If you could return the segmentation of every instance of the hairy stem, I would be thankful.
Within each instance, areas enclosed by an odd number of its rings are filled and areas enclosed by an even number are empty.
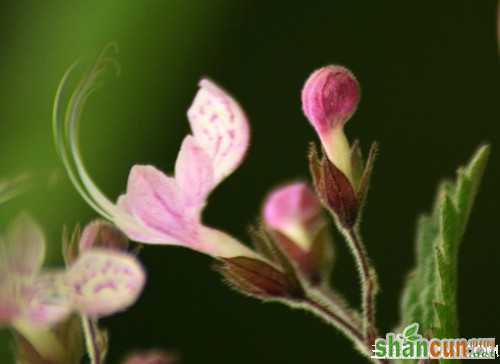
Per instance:
[[[330,304],[336,307],[337,311],[342,314],[344,318],[350,322],[361,331],[363,326],[361,318],[361,314],[358,310],[352,309],[344,297],[330,287],[325,285],[319,289],[324,298],[328,300]]]
[[[366,341],[363,331],[356,325],[345,318],[343,314],[338,312],[337,308],[329,303],[322,295],[308,294],[304,300],[305,305],[310,309],[310,311],[318,315],[344,333],[355,345],[359,351],[374,363],[379,364],[389,363],[384,359],[380,359],[372,358],[372,344]]]
[[[358,267],[361,281],[363,318],[364,326],[364,337],[367,344],[372,346],[377,334],[375,319],[375,300],[377,281],[375,271],[370,262],[367,255],[363,244],[357,230],[353,228],[348,228],[344,233],[349,243]]]

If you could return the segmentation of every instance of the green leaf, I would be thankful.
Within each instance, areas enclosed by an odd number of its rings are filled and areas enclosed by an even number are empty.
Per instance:
[[[419,322],[423,336],[434,337],[458,337],[457,296],[457,272],[459,248],[489,155],[490,147],[486,145],[479,148],[467,166],[459,169],[455,182],[445,181],[439,186],[436,201],[431,213],[422,215],[417,222],[416,249],[416,266],[407,279],[406,285],[403,292],[401,305],[402,327],[413,322]]]
[[[418,333],[419,325],[418,323],[414,323],[409,325],[404,329],[403,334],[406,340],[410,340],[410,338],[414,337],[416,338]]]

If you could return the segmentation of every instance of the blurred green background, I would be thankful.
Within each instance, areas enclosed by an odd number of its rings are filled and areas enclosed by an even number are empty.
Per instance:
[[[58,83],[67,67],[79,57],[88,63],[111,40],[120,45],[121,77],[108,83],[91,100],[85,113],[81,138],[84,158],[99,185],[113,198],[124,190],[129,169],[134,163],[149,163],[171,172],[179,145],[188,128],[185,114],[202,76],[208,75],[232,92],[246,109],[252,125],[252,146],[244,165],[213,194],[205,214],[206,221],[247,241],[246,227],[257,218],[265,193],[274,185],[294,178],[308,178],[305,150],[315,135],[300,111],[300,89],[309,72],[328,63],[341,63],[352,69],[362,85],[363,97],[359,110],[346,129],[349,137],[359,137],[366,149],[373,139],[382,144],[363,228],[368,249],[378,269],[382,291],[378,304],[378,319],[384,332],[398,323],[399,293],[406,274],[413,264],[414,218],[430,206],[438,179],[453,175],[457,166],[466,161],[479,143],[486,141],[493,143],[493,153],[461,252],[460,271],[460,304],[461,332],[464,337],[500,337],[500,315],[498,285],[500,269],[499,225],[500,179],[499,67],[496,33],[496,1],[364,1],[342,0],[290,2],[215,0],[153,1],[62,1],[3,1],[0,10],[0,177],[30,172],[34,185],[30,192],[2,207],[2,225],[19,210],[28,210],[43,223],[52,246],[52,264],[59,262],[61,227],[87,222],[95,216],[68,182],[52,144],[50,124],[52,100]],[[277,304],[262,304],[228,290],[210,267],[211,259],[182,249],[148,246],[141,255],[150,275],[147,289],[135,308],[102,322],[111,330],[110,363],[117,363],[130,350],[156,347],[180,351],[184,363],[327,363],[362,362],[346,339],[313,317]],[[333,282],[357,305],[358,301],[356,270],[346,248],[339,240]],[[3,330],[0,341],[0,363],[11,363],[8,331]]]

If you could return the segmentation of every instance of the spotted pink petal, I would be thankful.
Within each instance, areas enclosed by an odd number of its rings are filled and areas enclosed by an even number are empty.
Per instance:
[[[43,326],[55,324],[65,318],[73,310],[68,288],[65,282],[65,274],[63,270],[56,272],[49,272],[38,275],[30,281],[20,285],[22,304],[23,309],[22,314],[18,319],[33,325],[39,325]]]
[[[144,270],[136,258],[128,254],[102,249],[91,249],[82,254],[76,262],[72,265],[67,273],[67,283],[70,288],[73,303],[80,312],[92,317],[99,317],[109,315],[126,309],[136,301],[144,286],[146,277]]]
[[[246,116],[239,104],[225,91],[209,80],[204,79],[199,82],[200,88],[188,112],[188,116],[193,134],[196,141],[206,152],[212,161],[214,170],[215,185],[234,171],[240,164],[248,148],[249,142],[249,128]]]
[[[198,219],[201,211],[204,206],[208,195],[214,186],[213,171],[210,159],[206,153],[196,142],[192,135],[187,135],[183,142],[176,162],[175,171],[175,180],[182,191],[181,204],[182,213],[188,216],[190,215]]]
[[[6,238],[4,242],[5,246],[4,252],[0,254],[4,254],[3,260],[5,261],[7,269],[18,274],[29,275],[36,273],[41,267],[45,258],[45,239],[42,231],[38,224],[29,216],[25,214],[21,214],[9,225]]]
[[[118,210],[133,219],[112,214],[114,223],[120,227],[131,239],[145,243],[178,245],[183,246],[217,257],[224,257],[242,255],[252,255],[252,253],[238,241],[219,231],[205,227],[201,221],[201,214],[209,194],[223,178],[230,174],[240,163],[248,147],[249,139],[249,128],[246,117],[238,104],[224,91],[208,80],[202,80],[198,92],[188,113],[193,135],[187,135],[182,144],[176,163],[174,177],[167,176],[152,166],[134,166],[130,172],[126,194],[120,197],[117,204]]]

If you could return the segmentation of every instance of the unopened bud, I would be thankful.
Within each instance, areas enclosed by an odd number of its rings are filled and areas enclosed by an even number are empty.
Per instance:
[[[95,220],[87,225],[82,232],[79,243],[79,249],[80,253],[93,247],[118,250],[127,250],[128,246],[128,239],[120,230],[110,223],[103,220]]]
[[[264,204],[264,222],[269,230],[272,238],[289,259],[293,261],[308,278],[314,284],[321,282],[330,268],[332,260],[332,249],[330,240],[325,236],[326,222],[322,213],[322,206],[320,200],[306,184],[301,182],[296,182],[278,188],[271,193]]]
[[[321,220],[321,204],[319,200],[306,184],[302,182],[296,182],[278,188],[271,192],[264,203],[263,214],[265,224],[271,229],[279,232],[298,245],[306,251],[310,249],[318,224]]]
[[[360,96],[359,84],[354,76],[349,70],[342,66],[330,65],[321,68],[312,73],[306,82],[302,91],[302,104],[304,113],[320,137],[324,149],[330,160],[351,180],[351,170],[350,147],[343,131],[343,126],[355,111],[359,102]]]

